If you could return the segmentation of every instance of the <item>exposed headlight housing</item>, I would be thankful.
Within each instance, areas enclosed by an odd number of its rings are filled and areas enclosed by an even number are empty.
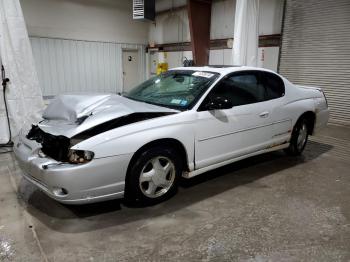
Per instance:
[[[70,163],[77,164],[81,164],[89,162],[93,159],[94,155],[94,153],[90,151],[82,150],[78,150],[70,149],[68,155],[69,164]]]

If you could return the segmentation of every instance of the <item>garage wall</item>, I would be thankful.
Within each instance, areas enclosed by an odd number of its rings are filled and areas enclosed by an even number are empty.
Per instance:
[[[145,47],[148,37],[149,22],[138,21],[132,20],[132,1],[98,0],[20,0],[31,41],[40,83],[44,96],[50,96],[66,92],[121,92],[123,83],[122,72],[122,48],[136,49],[140,50],[139,67],[140,75],[136,76],[140,82],[144,80],[146,67],[145,58]]]
[[[216,39],[231,38],[234,34],[234,27],[236,0],[214,0],[212,4],[211,39]],[[259,35],[281,34],[281,27],[283,12],[283,0],[260,0],[259,13]]]
[[[184,9],[159,15],[157,15],[154,23],[150,24],[149,31],[149,43],[153,43],[158,44],[184,42],[189,42],[190,40],[189,20],[188,19],[187,9],[185,7]]]
[[[155,44],[173,43],[184,42],[190,42],[190,35],[187,9],[183,9],[166,13],[162,13],[156,16],[156,22],[150,25],[149,34],[149,44]],[[211,39],[219,39],[232,38],[234,33],[235,0],[214,0],[212,5],[211,32]],[[283,0],[260,0],[259,25],[259,34],[264,35],[281,34],[281,27],[283,11]],[[277,71],[279,47],[265,47],[259,49],[260,58],[259,65]],[[232,60],[231,49],[221,49],[219,50],[210,50],[210,54],[209,63],[214,65],[217,64],[223,64],[228,65],[232,64]],[[178,7],[184,1],[174,1],[160,0],[156,2],[156,8],[158,12],[164,10]],[[168,58],[176,57],[181,52],[174,52],[175,54],[171,54],[172,52],[168,52]],[[168,60],[169,66],[174,64],[174,61]],[[177,67],[182,64],[176,64]]]
[[[149,22],[136,21],[132,19],[132,1],[98,0],[20,0],[28,30],[30,36],[34,36],[94,41],[145,44],[147,43]]]
[[[275,71],[277,71],[277,66],[279,51],[279,47],[260,47],[262,48],[258,48],[258,67],[261,67]],[[209,64],[212,65],[232,65],[232,49],[220,49],[218,50],[210,50],[209,60]]]
[[[157,15],[154,23],[150,24],[149,33],[149,42],[158,44],[182,42],[190,41],[189,21],[188,20],[187,10],[185,9],[164,13]],[[236,0],[214,0],[212,5],[211,24],[211,39],[220,39],[233,37],[234,31],[234,21]],[[283,12],[283,0],[260,0],[259,15],[259,34],[261,35],[280,34]],[[177,4],[172,5],[170,1],[161,0],[156,2],[156,10],[158,11],[167,10],[178,7],[184,1],[173,1]]]
[[[145,46],[137,44],[120,44],[116,43],[58,39],[37,37],[30,37],[31,42],[40,84],[42,88],[44,96],[53,96],[61,93],[82,92],[103,92],[114,93],[121,92],[123,88],[122,63],[122,49],[135,49],[139,50],[139,69],[140,75],[136,76],[141,83],[145,78]]]

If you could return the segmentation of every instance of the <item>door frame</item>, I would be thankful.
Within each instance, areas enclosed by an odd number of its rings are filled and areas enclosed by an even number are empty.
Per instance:
[[[124,92],[124,63],[123,56],[124,52],[137,52],[138,60],[138,65],[137,65],[139,72],[140,70],[140,63],[139,58],[140,60],[140,54],[141,50],[138,48],[130,48],[126,47],[121,49],[121,65],[122,73],[121,71],[122,84],[122,88],[121,92]],[[138,77],[140,78],[140,75]]]
[[[227,117],[227,121],[230,121],[230,118],[237,116],[235,111],[237,111],[243,116],[248,116],[255,117],[260,120],[260,124],[256,123],[255,125],[245,127],[241,129],[232,130],[228,132],[226,131],[214,136],[201,139],[198,138],[198,135],[196,131],[195,144],[196,151],[199,147],[201,142],[213,139],[215,139],[227,136],[227,137],[240,134],[243,134],[247,132],[255,132],[256,129],[264,135],[269,136],[272,132],[273,124],[270,115],[266,120],[259,118],[260,106],[262,111],[266,111],[264,107],[271,101],[265,99],[262,101],[254,103],[236,106],[230,109],[219,110],[215,110],[211,113],[206,110],[201,111],[201,107],[208,96],[221,82],[230,77],[248,74],[255,74],[259,82],[262,81],[262,75],[260,70],[244,70],[230,73],[218,79],[218,81],[204,94],[202,99],[198,103],[195,109],[199,115],[200,121],[208,119],[200,116],[206,114],[214,118],[218,115],[222,114],[223,116]],[[272,137],[266,137],[262,142],[246,147],[240,148],[235,151],[225,153],[221,155],[222,159],[213,162],[213,158],[199,159],[195,159],[195,164],[196,168],[204,168],[211,165],[215,165],[221,162],[226,161],[229,159],[240,157],[258,152],[271,145],[272,141]],[[240,113],[242,109],[251,108],[252,113],[247,115]],[[272,129],[269,131],[267,130],[263,131],[260,129]],[[199,155],[195,151],[195,155]]]

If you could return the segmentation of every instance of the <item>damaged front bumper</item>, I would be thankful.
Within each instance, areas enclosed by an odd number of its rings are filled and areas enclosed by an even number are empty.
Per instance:
[[[23,176],[30,182],[38,187],[45,193],[52,198],[62,203],[69,204],[80,204],[97,202],[111,199],[122,198],[124,194],[125,178],[127,170],[128,164],[132,156],[128,154],[94,159],[86,164],[72,164],[60,162],[46,156],[41,153],[41,144],[27,138],[21,134],[15,143],[14,150],[15,155],[18,162],[23,171]]]

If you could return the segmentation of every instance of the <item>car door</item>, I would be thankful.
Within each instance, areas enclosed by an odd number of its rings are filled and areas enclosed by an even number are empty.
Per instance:
[[[261,81],[265,87],[266,95],[266,99],[270,105],[270,118],[273,124],[272,129],[272,140],[274,145],[277,145],[281,143],[286,142],[289,138],[291,134],[292,128],[292,121],[286,109],[286,104],[285,89],[284,82],[281,77],[274,73],[268,72],[261,72]]]
[[[269,113],[270,109],[269,103],[265,101],[265,89],[260,80],[260,71],[245,71],[243,72],[237,72],[227,76],[223,79],[212,89],[199,107],[197,113],[198,117],[195,126],[196,137],[195,142],[195,161],[196,169],[204,167],[257,151],[268,147],[271,143],[272,124]],[[221,97],[230,100],[234,106],[230,109],[218,110],[207,110],[206,104],[216,97]]]

